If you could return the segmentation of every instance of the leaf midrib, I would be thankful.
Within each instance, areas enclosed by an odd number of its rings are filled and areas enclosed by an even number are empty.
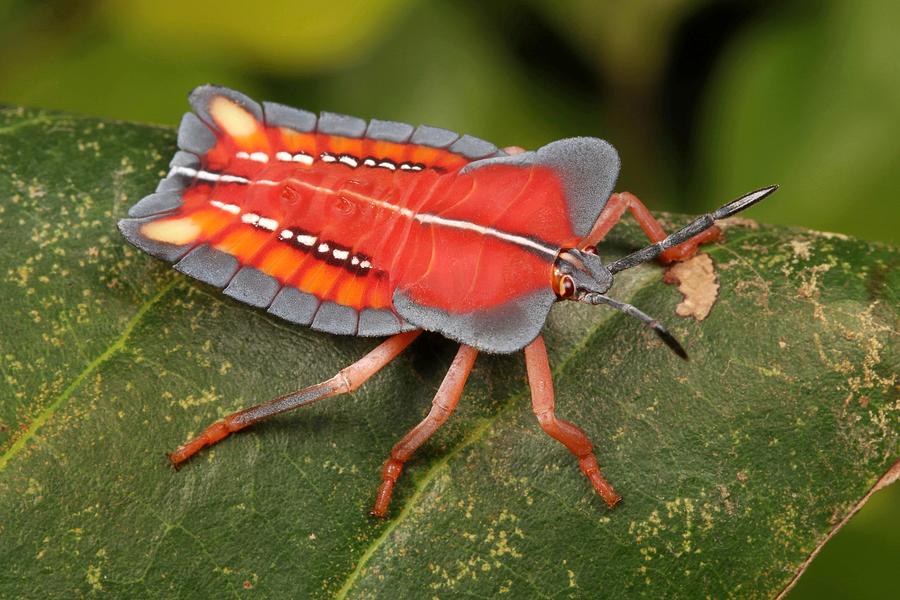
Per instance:
[[[10,462],[14,458],[24,449],[29,440],[36,436],[39,429],[51,419],[88,377],[124,348],[128,339],[150,309],[162,299],[178,282],[178,278],[173,278],[164,285],[150,298],[143,303],[127,323],[122,333],[108,346],[85,366],[82,370],[62,392],[55,398],[33,419],[28,427],[0,457],[0,473],[2,473]]]

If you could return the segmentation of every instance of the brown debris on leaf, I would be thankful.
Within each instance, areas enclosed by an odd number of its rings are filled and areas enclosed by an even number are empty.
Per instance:
[[[676,314],[684,317],[691,316],[700,321],[706,318],[710,312],[718,294],[719,286],[711,257],[707,254],[701,253],[686,261],[675,264],[664,274],[664,282],[671,284],[678,284],[678,289],[684,296],[683,300],[676,308]]]

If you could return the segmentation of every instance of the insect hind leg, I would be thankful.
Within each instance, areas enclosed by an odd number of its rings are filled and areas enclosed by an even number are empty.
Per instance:
[[[549,435],[563,444],[579,460],[579,466],[594,488],[610,508],[616,505],[621,499],[601,473],[599,465],[593,451],[593,446],[585,432],[570,422],[558,418],[555,414],[555,404],[551,370],[542,336],[538,336],[532,343],[525,348],[526,366],[531,392],[534,412],[542,429]]]
[[[275,415],[301,407],[331,396],[352,392],[388,364],[420,334],[420,329],[394,335],[386,340],[359,360],[342,370],[329,380],[274,399],[268,402],[238,411],[229,415],[207,427],[201,434],[184,444],[168,455],[170,461],[177,469],[185,461],[205,447],[216,444],[231,434]]]
[[[432,436],[454,411],[462,394],[465,383],[470,374],[477,356],[477,349],[462,344],[433,401],[431,409],[426,417],[403,437],[392,449],[389,457],[382,468],[382,482],[378,490],[375,503],[371,512],[373,516],[382,517],[386,515],[394,486],[402,471],[404,464],[419,447]]]
[[[605,238],[608,232],[619,222],[626,211],[630,211],[633,216],[650,241],[656,243],[666,238],[667,234],[660,224],[638,197],[629,192],[621,192],[612,194],[589,234],[581,241],[584,247],[594,246]],[[701,244],[716,240],[721,236],[721,231],[717,226],[713,226],[690,239],[661,253],[659,260],[664,264],[685,260],[694,255]]]

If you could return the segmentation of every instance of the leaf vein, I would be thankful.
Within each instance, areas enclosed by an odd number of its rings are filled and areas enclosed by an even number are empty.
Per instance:
[[[3,472],[11,460],[20,453],[43,425],[52,418],[62,405],[68,400],[87,378],[117,353],[123,349],[130,335],[146,314],[163,296],[175,286],[178,280],[172,279],[152,297],[143,303],[135,314],[129,321],[121,335],[101,353],[88,363],[85,367],[60,394],[47,405],[34,419],[29,426],[0,457],[0,472]]]

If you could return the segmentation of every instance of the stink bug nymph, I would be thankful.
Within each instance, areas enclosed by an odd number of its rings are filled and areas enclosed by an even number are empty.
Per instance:
[[[402,352],[424,330],[440,333],[461,345],[425,419],[395,445],[384,466],[372,513],[383,517],[406,459],[453,413],[478,352],[511,353],[524,349],[534,411],[541,427],[575,454],[585,475],[610,508],[621,499],[601,474],[590,440],[580,428],[555,416],[551,373],[541,331],[553,303],[562,299],[608,306],[641,320],[684,359],[685,351],[660,323],[633,306],[607,296],[616,273],[653,259],[669,262],[690,257],[699,245],[719,235],[714,222],[751,206],[777,189],[774,185],[745,195],[668,235],[635,195],[613,192],[620,165],[616,150],[602,139],[583,137],[555,141],[535,151],[503,151],[487,141],[443,129],[324,112],[320,115],[270,102],[260,104],[233,90],[206,84],[191,92],[192,113],[185,114],[178,132],[178,149],[156,191],[133,205],[118,227],[130,243],[200,281],[224,289],[224,294],[292,322],[334,334],[389,337],[364,357],[327,381],[229,415],[168,455],[176,467],[202,449],[251,424],[330,396],[353,391]],[[628,209],[653,243],[608,265],[603,263],[594,248]]]

